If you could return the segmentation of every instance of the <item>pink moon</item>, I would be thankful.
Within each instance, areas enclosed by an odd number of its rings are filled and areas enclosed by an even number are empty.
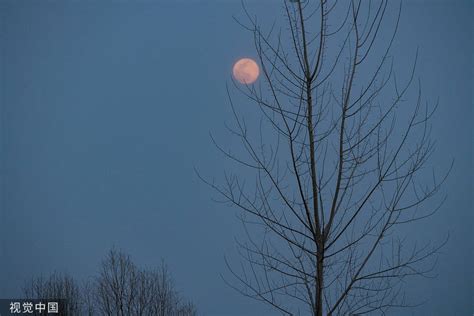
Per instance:
[[[260,73],[259,68],[257,64],[253,59],[247,58],[242,58],[235,63],[233,67],[233,75],[236,80],[243,84],[251,84],[255,82],[258,78]]]

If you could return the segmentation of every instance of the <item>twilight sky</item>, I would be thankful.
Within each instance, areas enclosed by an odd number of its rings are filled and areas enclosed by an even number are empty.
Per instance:
[[[212,202],[213,192],[195,177],[194,166],[209,176],[219,176],[227,164],[211,143],[208,132],[222,134],[231,116],[226,97],[225,82],[229,81],[233,63],[240,57],[255,57],[251,34],[243,30],[231,17],[243,15],[239,1],[80,0],[52,1],[0,0],[1,107],[0,298],[17,297],[24,279],[54,270],[68,272],[80,278],[93,276],[101,259],[110,247],[116,246],[131,254],[139,265],[153,266],[164,258],[170,267],[180,291],[195,302],[203,315],[271,315],[268,309],[237,294],[221,280],[220,273],[226,274],[223,256],[235,252],[234,237],[239,234],[240,226],[233,209]],[[440,256],[436,279],[418,279],[407,284],[408,293],[429,300],[421,307],[397,315],[467,315],[473,312],[473,256],[472,153],[473,25],[473,1],[405,1],[400,28],[392,53],[400,72],[405,73],[416,49],[420,49],[417,75],[421,80],[424,94],[431,101],[440,100],[440,106],[433,122],[437,149],[430,163],[435,166],[448,166],[454,157],[455,165],[444,189],[449,198],[438,214],[412,229],[423,240],[437,240],[449,232],[451,238]],[[249,1],[249,8],[267,25],[282,15],[280,3],[268,1]]]

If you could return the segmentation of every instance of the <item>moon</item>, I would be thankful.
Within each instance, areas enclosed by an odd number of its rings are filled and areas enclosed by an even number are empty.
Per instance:
[[[260,72],[259,68],[257,64],[253,59],[249,58],[242,58],[235,63],[233,67],[233,75],[236,80],[243,84],[252,84],[258,79]]]

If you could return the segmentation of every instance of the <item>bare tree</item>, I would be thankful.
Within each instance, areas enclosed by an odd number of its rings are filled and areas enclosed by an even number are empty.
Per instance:
[[[87,281],[83,283],[81,290],[82,294],[81,296],[82,300],[82,309],[83,313],[81,314],[85,315],[92,316],[96,314],[97,307],[95,283],[91,280],[85,280]]]
[[[54,273],[47,278],[39,277],[33,278],[24,285],[24,296],[29,299],[61,299],[59,314],[72,316],[81,315],[138,316],[142,315],[157,316],[197,316],[197,309],[193,303],[184,299],[175,288],[173,280],[168,268],[163,260],[159,268],[153,269],[142,269],[136,266],[128,255],[113,248],[102,262],[98,276],[88,280],[81,286],[70,276],[66,274]]]
[[[161,268],[153,270],[144,270],[147,279],[151,281],[151,290],[152,296],[148,314],[160,316],[197,316],[197,311],[196,306],[191,302],[184,299],[175,288],[174,282],[167,266],[163,260],[160,267]]]
[[[96,280],[97,308],[100,314],[107,315],[145,315],[168,316],[191,316],[196,315],[196,309],[192,303],[185,303],[174,287],[174,283],[166,265],[162,262],[161,267],[155,270],[139,269],[132,261],[129,256],[119,251],[112,249],[102,264],[100,275]]]
[[[82,307],[81,302],[81,291],[75,280],[70,276],[66,274],[55,273],[46,278],[40,277],[33,278],[24,285],[23,292],[25,297],[29,299],[65,300],[59,305],[60,310],[59,311],[61,315],[74,316],[82,315],[81,310]]]
[[[105,315],[131,315],[137,301],[138,282],[139,282],[137,269],[131,260],[129,256],[117,251],[113,249],[102,263],[100,274],[97,280],[97,290],[98,306],[101,313]]]
[[[233,85],[260,109],[260,125],[240,115],[228,90],[235,123],[229,130],[242,144],[243,151],[232,151],[213,140],[219,150],[228,158],[252,172],[255,178],[244,177],[242,170],[226,173],[224,184],[202,179],[218,192],[224,202],[240,208],[247,238],[239,244],[240,253],[244,259],[240,270],[227,263],[235,280],[230,284],[244,295],[263,301],[284,314],[339,315],[367,313],[412,305],[404,296],[402,282],[406,277],[417,275],[427,276],[432,269],[437,251],[443,243],[418,245],[411,239],[405,238],[401,226],[429,217],[439,208],[443,199],[435,198],[445,177],[428,176],[427,164],[435,144],[430,138],[430,119],[436,107],[422,101],[421,88],[413,86],[417,52],[403,84],[396,79],[390,52],[400,20],[401,4],[393,19],[388,19],[388,1],[367,1],[294,0],[282,2],[285,20],[277,21],[269,30],[264,30],[244,6],[247,22],[237,21],[253,35],[263,79],[260,85]],[[385,21],[389,21],[390,33],[384,30]]]

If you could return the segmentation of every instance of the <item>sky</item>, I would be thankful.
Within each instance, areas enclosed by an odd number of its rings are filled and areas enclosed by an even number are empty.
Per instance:
[[[234,21],[233,16],[243,16],[240,1],[152,1],[84,0],[52,1],[0,0],[0,52],[1,180],[0,229],[0,298],[18,297],[24,279],[60,270],[85,279],[95,274],[100,260],[112,246],[118,247],[129,253],[139,265],[153,266],[165,259],[181,292],[194,301],[202,315],[272,315],[268,308],[241,296],[226,285],[220,275],[226,273],[224,256],[235,252],[235,237],[241,229],[234,210],[213,202],[214,193],[196,177],[194,167],[211,177],[221,175],[227,163],[212,144],[208,133],[222,134],[231,116],[226,94],[226,82],[230,81],[233,62],[242,57],[256,57],[252,36]],[[472,151],[473,25],[473,1],[420,1],[405,1],[399,31],[393,52],[399,71],[406,70],[415,50],[419,48],[418,76],[430,101],[441,100],[433,123],[437,149],[430,163],[436,166],[448,166],[454,158],[454,168],[443,189],[448,198],[441,211],[417,228],[417,235],[429,240],[449,233],[450,239],[439,258],[436,278],[406,283],[410,295],[427,297],[427,304],[412,310],[403,311],[397,315],[467,315],[473,312],[473,258]],[[249,7],[265,24],[282,17],[281,6],[275,1],[249,1]]]

